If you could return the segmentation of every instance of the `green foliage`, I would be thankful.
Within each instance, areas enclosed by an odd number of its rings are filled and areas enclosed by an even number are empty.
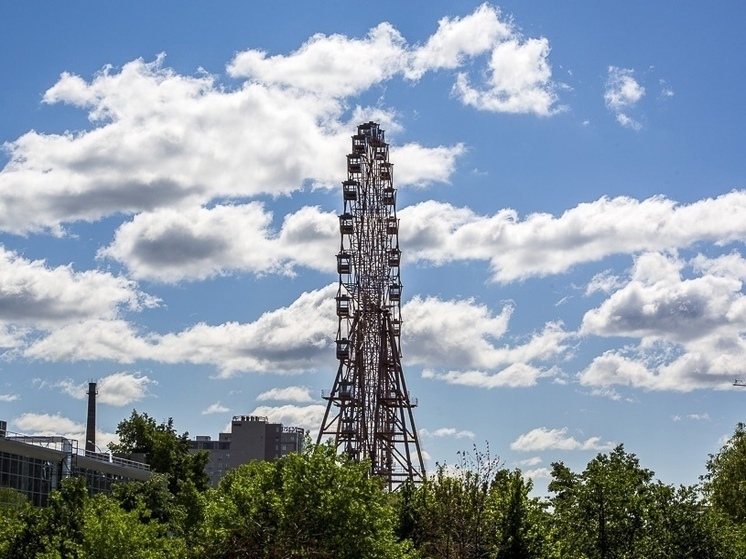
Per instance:
[[[465,559],[484,556],[489,546],[487,535],[490,530],[490,523],[487,516],[489,488],[498,467],[497,461],[491,459],[488,454],[475,450],[474,454],[460,453],[460,463],[449,470],[445,465],[438,465],[435,475],[426,483],[421,486],[419,501],[422,507],[419,512],[420,526],[415,532],[415,542],[426,556],[439,557],[456,557]]]
[[[148,523],[153,521],[165,524],[180,524],[184,513],[176,504],[176,498],[169,490],[168,477],[162,474],[154,474],[150,479],[144,482],[130,482],[117,484],[112,491],[112,496],[126,512],[138,511],[141,516],[141,522]]]
[[[490,509],[495,522],[494,539],[490,556],[502,559],[525,559],[543,556],[546,547],[549,518],[544,502],[529,496],[532,489],[532,483],[524,479],[519,469],[511,471],[503,469],[498,471],[490,488]]]
[[[600,454],[589,463],[582,475],[575,475],[560,463],[553,464],[552,479],[548,490],[557,494],[552,503],[554,507],[554,523],[563,557],[582,557],[608,559],[615,557],[633,557],[636,550],[636,545],[644,533],[645,521],[644,515],[649,484],[653,476],[653,472],[640,467],[635,455],[626,453],[621,445],[608,454]]]
[[[6,554],[11,543],[23,530],[25,525],[24,518],[28,513],[30,506],[24,495],[10,488],[0,487],[0,558]]]
[[[98,495],[87,503],[84,514],[84,537],[83,541],[84,557],[92,559],[157,559],[167,557],[187,557],[187,548],[185,542],[169,533],[168,525],[155,521],[143,523],[143,519],[151,516],[149,511],[140,503],[135,509],[128,511],[120,507],[116,501],[103,495]]]
[[[0,509],[5,514],[9,514],[13,511],[23,507],[28,501],[26,497],[21,493],[9,487],[0,487]]]
[[[451,468],[441,465],[423,485],[405,484],[396,493],[387,493],[379,479],[370,477],[368,463],[349,462],[330,445],[308,447],[305,452],[270,462],[252,462],[229,473],[216,490],[203,490],[193,476],[183,437],[175,434],[170,421],[158,426],[151,418],[135,413],[122,424],[123,448],[151,454],[164,472],[144,482],[117,485],[111,495],[89,497],[84,478],[64,480],[45,508],[33,508],[18,492],[0,488],[0,559],[157,559],[308,558],[555,559],[746,559],[746,524],[741,476],[746,469],[746,431],[741,423],[728,443],[708,460],[702,487],[673,487],[654,480],[654,474],[620,446],[591,460],[580,474],[561,463],[552,463],[551,501],[530,497],[532,487],[519,470],[506,470],[486,452],[460,453],[460,463]],[[155,456],[162,451],[170,455],[165,458]]]
[[[135,409],[129,418],[119,423],[117,431],[120,443],[110,443],[109,447],[112,452],[126,455],[143,454],[153,471],[169,475],[169,489],[173,494],[177,494],[182,483],[189,481],[200,491],[205,490],[209,483],[209,476],[204,470],[210,456],[205,452],[190,453],[188,433],[178,435],[173,426],[173,421],[170,417],[166,422],[159,424],[145,413],[140,414]]]
[[[666,559],[672,557],[684,559],[726,559],[741,556],[735,553],[735,542],[720,518],[707,507],[698,488],[681,486],[677,488],[659,482],[650,487],[650,495],[648,513],[648,526],[642,544],[646,559]]]
[[[293,454],[271,462],[252,462],[228,473],[222,480],[217,490],[208,492],[205,531],[206,547],[204,557],[225,559],[243,557],[267,558],[306,557],[349,559],[411,557],[407,545],[399,543],[394,534],[394,512],[379,480],[369,476],[369,464],[353,463],[338,455],[331,445],[311,447],[301,454]]]
[[[717,454],[709,456],[706,466],[707,472],[702,478],[704,482],[704,490],[714,510],[736,523],[741,525],[746,524],[746,425],[738,423],[734,433]]]
[[[524,480],[520,472],[500,468],[498,461],[491,459],[488,452],[481,452],[475,448],[473,454],[460,453],[460,463],[452,468],[439,465],[433,477],[419,487],[404,485],[397,496],[397,507],[399,523],[398,534],[411,539],[418,550],[426,557],[467,559],[471,558],[494,557],[512,559],[540,557],[543,549],[547,514],[539,499],[530,498],[531,484]]]
[[[49,506],[44,509],[27,509],[22,516],[24,527],[9,544],[6,556],[15,559],[48,558],[64,558],[77,559],[85,557],[83,550],[83,537],[84,529],[83,512],[88,495],[84,478],[66,479],[61,485],[60,489],[51,493]]]
[[[572,473],[563,463],[554,463],[549,490],[554,493],[552,523],[556,557],[592,559],[644,559],[693,558],[701,559],[735,557],[732,538],[723,537],[722,524],[704,505],[696,488],[690,487],[675,488],[653,481],[653,472],[641,467],[635,455],[626,453],[621,445],[608,454],[600,454],[590,462],[581,474]]]
[[[18,518],[23,527],[15,532],[0,556],[15,559],[43,558],[48,559],[155,559],[166,557],[187,557],[187,550],[184,540],[171,534],[169,525],[155,520],[143,499],[137,500],[131,510],[123,509],[116,500],[104,495],[89,498],[84,477],[64,480],[59,490],[52,493],[49,508],[24,507]]]

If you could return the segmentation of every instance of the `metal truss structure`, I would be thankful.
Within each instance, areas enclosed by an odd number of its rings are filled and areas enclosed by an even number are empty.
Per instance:
[[[352,136],[352,151],[347,157],[348,179],[342,183],[344,209],[340,217],[340,251],[337,255],[339,286],[336,301],[338,324],[336,351],[339,366],[332,390],[323,394],[328,405],[317,440],[332,436],[339,450],[356,460],[370,460],[372,474],[382,477],[391,491],[407,480],[419,482],[424,479],[425,471],[412,410],[417,404],[408,393],[401,365],[401,297],[399,223],[396,213],[396,191],[393,185],[393,164],[389,162],[389,146],[385,141],[384,131],[373,121],[358,126],[356,135]]]

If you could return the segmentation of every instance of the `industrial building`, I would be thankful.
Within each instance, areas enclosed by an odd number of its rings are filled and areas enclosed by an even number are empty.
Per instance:
[[[252,460],[273,460],[294,452],[300,452],[303,448],[305,433],[304,428],[294,427],[286,427],[278,423],[270,423],[267,417],[259,416],[241,416],[233,416],[231,423],[231,433],[219,433],[218,440],[214,440],[209,436],[197,436],[191,443],[193,452],[203,450],[209,452],[209,461],[205,468],[211,479],[211,484],[214,488],[226,472]]]
[[[114,483],[126,481],[144,481],[150,477],[150,467],[146,464],[107,454],[78,449],[78,441],[60,436],[31,436],[8,431],[6,421],[0,421],[0,486],[14,489],[27,497],[30,503],[36,506],[46,506],[51,492],[59,487],[61,481],[69,477],[85,477],[90,494],[110,492]]]
[[[96,451],[95,437],[96,421],[96,383],[90,381],[88,391],[88,409],[84,449],[80,450],[78,441],[61,436],[48,436],[28,435],[7,431],[7,421],[0,421],[0,486],[13,489],[23,494],[34,506],[46,506],[51,492],[59,487],[62,480],[71,477],[85,477],[90,494],[109,493],[115,483],[127,481],[144,481],[150,478],[150,468],[148,464],[113,455]]]
[[[8,487],[25,495],[34,506],[46,506],[51,492],[60,486],[61,481],[69,477],[85,477],[90,494],[109,493],[116,482],[148,480],[151,474],[148,464],[125,457],[97,451],[96,440],[96,382],[90,382],[88,389],[88,409],[84,447],[80,448],[79,441],[61,436],[43,436],[15,433],[7,430],[7,422],[0,420],[0,487]],[[191,443],[193,453],[203,449],[210,454],[206,470],[214,487],[228,470],[253,460],[272,460],[303,449],[305,429],[269,422],[266,416],[233,416],[229,433],[220,433],[216,442],[208,436],[198,436]]]

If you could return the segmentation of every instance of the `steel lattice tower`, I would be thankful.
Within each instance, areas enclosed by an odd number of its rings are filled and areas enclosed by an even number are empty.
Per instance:
[[[389,161],[389,146],[385,141],[384,132],[376,122],[360,124],[352,140],[352,151],[347,157],[348,178],[343,183],[344,212],[339,217],[341,242],[337,260],[339,285],[336,301],[338,324],[336,351],[339,366],[332,390],[323,394],[328,403],[318,438],[319,443],[326,436],[332,436],[338,448],[355,460],[370,460],[372,474],[382,477],[391,491],[407,480],[418,482],[424,479],[425,471],[412,410],[417,404],[409,397],[401,365],[401,305],[400,252],[398,238],[399,223],[396,213],[396,191],[393,185],[393,165]]]

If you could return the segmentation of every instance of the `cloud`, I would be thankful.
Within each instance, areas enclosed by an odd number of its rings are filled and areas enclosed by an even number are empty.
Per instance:
[[[298,406],[289,404],[277,407],[267,406],[259,406],[252,411],[250,415],[261,416],[266,416],[270,422],[279,423],[287,427],[301,427],[311,432],[311,436],[314,437],[321,423],[327,406],[317,404],[306,406]]]
[[[511,113],[532,113],[542,116],[548,116],[560,111],[556,106],[557,96],[555,92],[556,86],[551,80],[551,68],[548,62],[549,43],[546,38],[528,40],[524,42],[517,39],[503,42],[493,49],[489,63],[489,76],[486,80],[485,89],[473,88],[465,72],[459,74],[453,89],[454,94],[466,105],[485,111]]]
[[[75,433],[82,434],[85,430],[85,426],[81,423],[69,419],[59,415],[29,413],[25,413],[13,420],[14,425],[22,432],[26,434],[45,436],[68,433]]]
[[[58,328],[42,338],[34,341],[23,350],[23,357],[53,361],[108,360],[128,364],[140,359],[150,358],[153,348],[153,342],[156,338],[142,338],[131,324],[123,320],[104,320],[92,319]]]
[[[387,23],[383,23],[370,30],[365,39],[353,39],[340,35],[315,35],[297,51],[288,55],[267,56],[266,52],[251,50],[237,54],[227,68],[231,76],[253,79],[268,84],[300,89],[326,97],[345,97],[357,94],[401,74],[408,79],[418,81],[427,71],[456,70],[465,66],[468,61],[483,55],[489,55],[487,66],[489,75],[482,90],[472,88],[465,72],[458,72],[454,91],[461,102],[479,109],[496,112],[550,114],[555,111],[553,107],[557,100],[551,80],[551,69],[547,61],[549,47],[547,39],[523,39],[514,29],[512,23],[500,20],[500,11],[484,3],[468,16],[441,19],[437,31],[421,46],[409,47],[400,33]]]
[[[547,370],[525,364],[521,363],[511,365],[495,373],[484,371],[453,370],[443,373],[427,369],[423,370],[422,377],[425,378],[441,380],[449,384],[461,385],[489,389],[500,387],[527,387],[536,385],[538,378],[552,376],[555,372],[551,368]]]
[[[548,323],[542,332],[534,333],[526,343],[510,346],[496,347],[489,343],[480,344],[477,337],[471,341],[475,353],[469,354],[468,346],[460,348],[464,355],[452,356],[440,361],[433,355],[426,358],[424,353],[418,359],[418,354],[407,353],[410,362],[421,363],[431,366],[422,371],[423,378],[437,379],[453,384],[485,388],[534,386],[539,378],[556,376],[561,372],[555,367],[542,367],[532,364],[535,361],[550,361],[561,356],[569,349],[565,342],[571,334],[564,331],[560,324]],[[450,364],[462,369],[441,372],[435,368]],[[483,359],[484,369],[466,369],[469,365],[473,366],[477,359]],[[476,321],[469,327],[479,330],[479,325]],[[451,334],[444,330],[442,334],[446,340]],[[409,330],[414,327],[408,323]]]
[[[424,147],[417,143],[409,143],[402,146],[392,146],[390,153],[390,161],[395,164],[394,170],[397,184],[400,176],[407,177],[406,186],[423,188],[434,182],[448,183],[456,168],[457,159],[468,151],[462,142],[451,146]]]
[[[598,396],[607,398],[613,401],[621,401],[623,398],[621,394],[612,388],[605,386],[598,387],[593,387],[590,393],[594,396]]]
[[[306,403],[315,401],[310,394],[310,389],[306,387],[296,386],[291,386],[284,388],[274,388],[268,391],[262,393],[257,396],[257,401],[264,401],[273,400],[280,401],[289,401],[301,403]]]
[[[499,9],[484,3],[471,14],[462,18],[441,18],[437,32],[423,45],[413,50],[410,65],[404,74],[411,79],[419,79],[427,71],[447,69],[452,70],[463,68],[467,60],[483,55],[489,56],[481,87],[472,86],[471,79],[466,72],[457,72],[453,93],[463,104],[485,111],[508,113],[530,113],[545,116],[558,112],[555,90],[557,86],[551,81],[551,68],[548,62],[549,44],[547,39],[523,39],[510,21],[501,20]]]
[[[303,293],[289,306],[264,313],[255,322],[246,324],[229,323],[213,326],[201,323],[177,334],[167,334],[158,338],[153,355],[158,360],[175,363],[186,362],[217,365],[224,377],[243,371],[268,372],[280,374],[294,374],[316,369],[327,361],[336,328],[334,301],[337,286],[329,286],[319,290]]]
[[[31,329],[26,327],[21,327],[14,325],[3,324],[0,321],[0,349],[5,349],[6,351],[0,354],[8,357],[15,350],[23,346],[25,337],[30,333]]]
[[[627,114],[629,110],[633,109],[645,94],[645,88],[640,85],[634,77],[634,71],[630,69],[626,69],[613,66],[609,66],[604,99],[607,108],[615,114],[617,120],[622,126],[630,128],[634,130],[639,130],[643,127],[640,122],[632,118]]]
[[[583,318],[581,332],[604,336],[620,336],[641,337],[653,339],[662,338],[676,342],[684,342],[698,338],[721,327],[730,318],[746,327],[746,317],[735,312],[734,305],[746,303],[741,293],[742,283],[737,279],[707,274],[697,278],[683,279],[680,274],[684,262],[660,253],[645,253],[636,258],[631,280],[626,285],[615,292],[599,307],[588,311]]]
[[[442,427],[444,428],[439,428],[432,432],[426,429],[420,429],[419,433],[421,437],[435,437],[433,438],[450,437],[458,439],[464,438],[474,439],[476,434],[468,430],[458,430],[454,428]]]
[[[409,66],[406,70],[406,77],[415,80],[419,79],[428,71],[446,69],[456,69],[464,65],[465,59],[481,55],[488,52],[503,41],[516,36],[511,22],[500,21],[500,13],[498,9],[487,4],[482,4],[471,14],[462,18],[457,17],[451,18],[445,17],[440,20],[437,31],[423,45],[413,49]]]
[[[608,351],[596,357],[579,375],[580,384],[597,387],[623,385],[653,390],[689,391],[702,388],[730,388],[730,382],[742,372],[746,349],[742,334],[746,328],[746,298],[743,294],[741,276],[746,269],[739,256],[732,254],[712,259],[699,255],[689,263],[672,254],[646,253],[636,258],[628,283],[609,296],[600,306],[585,313],[579,333],[587,335],[620,336],[639,339],[639,344]]]
[[[673,90],[665,80],[659,78],[659,84],[661,89],[660,94],[660,99],[668,99],[674,96],[676,94]]]
[[[171,364],[186,363],[215,366],[223,377],[245,372],[294,374],[329,366],[333,358],[332,346],[337,324],[334,299],[338,285],[330,284],[324,288],[304,293],[288,306],[267,312],[251,323],[230,322],[216,325],[198,323],[182,331],[162,334],[141,332],[126,321],[96,319],[65,325],[30,343],[22,352],[26,357],[51,361],[111,360],[126,363],[148,360]],[[445,300],[415,296],[403,308],[407,323],[402,342],[410,363],[434,367],[450,367],[462,369],[481,367],[486,373],[467,373],[459,371],[448,373],[433,372],[431,377],[462,384],[480,384],[488,386],[525,386],[535,384],[537,377],[554,375],[557,371],[541,369],[529,364],[536,360],[547,361],[565,352],[567,334],[559,324],[549,324],[522,344],[497,346],[494,341],[506,332],[513,306],[505,305],[498,314],[472,300]]]
[[[384,82],[403,70],[402,64],[405,60],[405,41],[401,34],[388,23],[383,23],[370,30],[364,39],[353,39],[337,34],[329,36],[317,34],[312,37],[297,51],[287,56],[282,55],[268,56],[265,52],[254,50],[245,51],[237,54],[227,67],[230,76],[240,78],[249,78],[271,86],[286,86],[306,90],[325,97],[346,97],[360,93],[377,84]]]
[[[711,419],[708,413],[704,413],[700,414],[688,414],[684,416],[678,415],[674,415],[672,418],[674,422],[679,422],[683,419],[686,419],[694,421],[710,421]]]
[[[746,280],[746,261],[737,250],[730,253],[713,258],[709,258],[701,254],[697,255],[689,262],[694,271],[709,274],[718,277],[731,278],[741,280]]]
[[[585,291],[585,295],[588,296],[597,292],[610,293],[623,286],[624,282],[610,270],[606,270],[596,275],[587,283]]]
[[[494,280],[504,283],[540,276],[563,273],[578,264],[598,261],[615,254],[634,254],[646,251],[659,251],[687,247],[698,242],[715,242],[722,244],[746,238],[746,191],[734,191],[715,198],[707,198],[685,205],[659,195],[640,201],[629,197],[603,198],[571,208],[558,217],[544,213],[533,213],[521,220],[515,210],[504,209],[491,216],[480,216],[467,208],[458,208],[446,203],[427,201],[400,210],[400,243],[408,248],[407,259],[441,265],[458,261],[485,260],[490,262]]]
[[[263,210],[262,204],[250,204],[241,206],[217,206],[213,208],[193,208],[186,210],[164,209],[138,215],[131,221],[120,226],[111,245],[99,251],[98,257],[111,257],[125,263],[136,279],[154,279],[165,282],[182,280],[186,278],[200,280],[232,269],[236,270],[271,271],[279,266],[272,249],[272,244],[268,238],[268,228],[273,216]]]
[[[81,423],[74,421],[59,414],[35,413],[30,412],[13,419],[11,423],[19,433],[32,436],[59,436],[78,441],[79,449],[83,448],[85,443],[85,426]],[[96,443],[100,448],[104,448],[111,442],[118,440],[116,433],[96,431]]]
[[[222,405],[219,401],[212,404],[205,409],[200,413],[203,415],[208,415],[212,414],[225,413],[230,411],[230,409]]]
[[[88,319],[103,318],[114,319],[122,309],[136,311],[157,306],[157,299],[140,291],[133,281],[95,270],[77,272],[70,266],[50,267],[42,260],[30,261],[0,246],[0,318],[0,323],[33,327],[45,329]]]
[[[90,80],[64,71],[42,98],[47,105],[66,104],[87,112],[91,129],[58,134],[30,131],[4,145],[9,161],[0,172],[0,230],[13,233],[47,232],[62,236],[65,223],[96,220],[113,215],[153,214],[163,210],[202,207],[254,197],[287,195],[308,186],[331,187],[344,175],[344,154],[349,143],[349,131],[355,122],[375,118],[393,133],[401,129],[392,110],[378,107],[355,107],[354,97],[397,77],[416,81],[426,72],[444,70],[457,72],[454,93],[461,102],[481,110],[544,115],[555,113],[556,94],[548,61],[549,45],[547,39],[522,38],[494,7],[484,4],[466,17],[440,20],[438,30],[421,45],[410,46],[389,23],[380,23],[361,38],[316,34],[293,53],[272,55],[254,49],[237,53],[227,66],[228,74],[238,82],[227,86],[210,74],[183,75],[165,66],[163,53],[153,61],[133,60],[118,68],[106,66]],[[398,187],[448,181],[465,146],[461,145],[432,147],[392,142]],[[463,70],[477,62],[477,57],[488,57],[484,82],[474,86]],[[196,238],[190,255],[203,251],[213,255],[215,238]],[[163,246],[156,242],[148,255],[146,244],[139,244],[141,258],[153,257]]]
[[[128,322],[120,320],[105,321],[101,320],[87,321],[62,327],[30,345],[24,352],[25,356],[49,361],[110,360],[126,363],[147,359],[170,364],[187,363],[216,366],[223,377],[243,372],[270,372],[280,374],[292,374],[316,369],[329,361],[336,324],[334,302],[335,284],[322,289],[301,294],[291,305],[265,313],[252,323],[231,322],[215,325],[199,323],[177,333],[140,335]]]
[[[625,385],[650,390],[668,390],[682,392],[687,392],[699,389],[710,389],[723,390],[730,389],[734,378],[743,370],[743,361],[746,351],[742,340],[729,336],[716,336],[697,343],[675,348],[677,352],[661,353],[669,359],[659,358],[655,359],[650,349],[642,347],[634,348],[626,355],[621,352],[610,352],[594,359],[592,363],[578,375],[581,383],[586,385],[605,384]],[[724,348],[724,353],[717,353],[718,348]]]
[[[402,314],[407,317],[407,327],[403,332],[403,349],[412,363],[431,365],[439,364],[445,366],[456,363],[462,366],[490,366],[500,362],[500,350],[493,345],[493,341],[503,336],[507,329],[513,309],[511,305],[506,304],[498,315],[494,315],[488,307],[477,304],[473,299],[445,301],[435,297],[425,297],[415,296],[402,308]]]
[[[141,60],[126,63],[118,73],[106,68],[90,82],[65,73],[45,95],[46,103],[69,103],[88,110],[94,129],[60,135],[29,132],[5,146],[11,160],[0,173],[0,230],[17,233],[48,231],[61,235],[63,222],[94,221],[108,215],[150,212],[165,208],[195,207],[217,199],[289,194],[302,188],[306,180],[321,185],[336,184],[344,172],[344,159],[338,155],[348,149],[350,123],[340,119],[344,106],[338,101],[303,92],[251,82],[236,90],[227,91],[210,76],[183,76],[163,67],[163,57],[149,64]],[[408,167],[414,172],[409,176],[406,167],[396,173],[398,186],[405,186],[410,178],[417,184],[428,183],[427,168]],[[445,157],[446,163],[434,166],[440,178],[462,148],[441,148],[430,158]]]
[[[102,378],[97,381],[97,403],[118,406],[124,406],[141,400],[149,394],[149,386],[157,384],[157,382],[140,373],[130,373],[122,371]],[[79,400],[87,398],[88,383],[75,383],[70,379],[57,382],[55,386],[62,388],[63,392]]]
[[[537,456],[526,459],[518,461],[515,463],[519,466],[535,466],[543,462],[543,459]]]
[[[21,397],[19,395],[10,393],[12,394],[0,394],[0,402],[12,402],[17,400]]]
[[[279,233],[272,232],[270,226],[272,214],[264,210],[263,204],[252,203],[245,205],[217,206],[210,208],[193,208],[179,211],[167,209],[137,215],[133,220],[120,226],[111,245],[99,251],[98,258],[110,257],[124,263],[135,279],[146,279],[164,282],[177,282],[183,280],[202,280],[213,276],[236,272],[246,272],[262,275],[269,273],[292,275],[294,267],[299,265],[328,272],[335,270],[332,255],[339,240],[339,221],[335,212],[322,212],[318,207],[305,207],[294,213],[286,215]]]
[[[502,386],[532,386],[540,376],[552,376],[556,372],[534,366],[530,362],[538,360],[546,361],[561,355],[567,348],[564,342],[568,335],[559,324],[548,324],[542,332],[534,334],[528,341],[519,345],[496,345],[496,341],[506,333],[513,310],[512,304],[505,304],[499,314],[495,315],[487,306],[478,304],[473,300],[444,300],[434,297],[422,298],[416,295],[403,307],[402,312],[407,321],[407,328],[403,330],[402,347],[410,364],[424,365],[423,377],[442,380],[448,383],[490,388]],[[439,370],[451,367],[455,369],[447,372]]]
[[[538,479],[551,479],[551,471],[547,468],[543,467],[523,472],[523,477],[527,479],[537,480]]]
[[[579,441],[571,436],[567,436],[568,428],[554,429],[548,429],[544,427],[540,427],[532,430],[529,432],[519,436],[515,441],[510,444],[511,450],[527,452],[551,450],[590,450],[599,451],[608,450],[613,447],[613,443],[608,442],[604,443],[601,442],[601,437],[591,437],[584,441]]]

